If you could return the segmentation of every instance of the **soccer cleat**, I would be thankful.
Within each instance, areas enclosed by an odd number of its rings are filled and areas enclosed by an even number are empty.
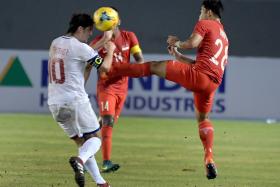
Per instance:
[[[206,176],[209,180],[211,179],[215,179],[217,176],[217,169],[214,163],[215,162],[211,162],[207,163],[205,167],[206,167]]]
[[[71,157],[69,160],[69,162],[75,173],[75,180],[79,187],[84,187],[85,185],[84,167],[84,166],[81,159],[77,157]]]
[[[111,186],[107,183],[103,183],[105,184],[97,184],[97,187],[109,187]]]
[[[104,160],[103,163],[102,167],[102,171],[103,173],[107,173],[117,171],[120,167],[120,165],[119,164],[115,164],[113,163],[109,160]]]

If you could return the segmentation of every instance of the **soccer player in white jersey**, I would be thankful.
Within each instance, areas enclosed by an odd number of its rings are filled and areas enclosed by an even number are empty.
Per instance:
[[[69,162],[75,173],[75,180],[79,187],[84,187],[85,183],[84,170],[85,167],[99,187],[109,187],[109,185],[103,178],[100,173],[94,156],[101,146],[101,142],[99,134],[99,124],[95,114],[90,104],[89,99],[84,87],[84,72],[90,69],[85,67],[93,66],[99,71],[108,72],[112,63],[113,52],[115,49],[115,45],[111,42],[107,42],[105,46],[108,52],[104,59],[101,58],[96,51],[86,44],[88,38],[92,35],[93,27],[93,21],[90,15],[84,14],[76,14],[70,19],[69,28],[66,35],[56,38],[50,45],[48,70],[49,74],[48,99],[49,108],[55,120],[70,138],[73,139],[78,146],[78,156],[72,157],[70,158]]]

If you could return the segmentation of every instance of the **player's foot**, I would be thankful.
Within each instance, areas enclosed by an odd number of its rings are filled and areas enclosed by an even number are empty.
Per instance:
[[[79,187],[84,187],[85,183],[84,170],[84,166],[81,159],[77,157],[71,157],[69,160],[69,162],[75,173],[75,180]]]
[[[105,184],[97,184],[97,187],[109,187],[111,186],[107,183],[103,183]]]
[[[215,179],[217,176],[217,169],[213,160],[211,159],[208,161],[206,161],[206,166],[205,164],[206,170],[206,177],[209,179]]]
[[[102,171],[103,173],[107,173],[117,171],[120,167],[120,165],[118,164],[111,163],[113,162],[109,160],[104,160],[103,163],[102,167]]]

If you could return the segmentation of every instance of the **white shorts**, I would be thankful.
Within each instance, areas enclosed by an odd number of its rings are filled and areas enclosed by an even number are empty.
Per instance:
[[[87,102],[71,104],[54,104],[49,106],[49,108],[51,112],[54,119],[70,138],[77,136],[82,137],[84,133],[87,133],[96,132],[99,130],[100,126],[95,113],[93,110],[89,101],[87,101]]]

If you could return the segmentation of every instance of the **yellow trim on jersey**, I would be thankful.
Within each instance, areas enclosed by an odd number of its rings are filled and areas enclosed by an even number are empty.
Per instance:
[[[136,45],[132,47],[130,51],[131,54],[133,55],[133,54],[141,52],[141,49],[139,45]]]

